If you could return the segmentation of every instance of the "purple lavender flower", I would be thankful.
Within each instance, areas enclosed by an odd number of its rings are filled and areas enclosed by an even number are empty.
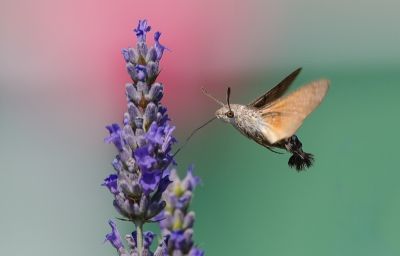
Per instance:
[[[144,248],[148,248],[147,249],[151,246],[153,239],[157,235],[150,231],[148,231],[143,233],[144,241]],[[134,239],[135,245],[137,242],[137,232],[136,230],[132,232],[132,238]]]
[[[137,36],[138,42],[145,42],[146,40],[146,33],[150,31],[151,30],[151,26],[147,26],[147,20],[142,20],[144,21],[139,20],[139,23],[137,29],[134,29],[134,31]]]
[[[146,72],[146,67],[142,65],[138,64],[135,67],[135,69],[136,75],[139,81],[143,81],[145,80],[147,75]]]
[[[132,235],[126,235],[125,238],[127,241],[130,248],[130,253],[128,253],[123,244],[115,223],[111,220],[108,221],[112,229],[111,233],[107,234],[103,244],[108,241],[112,244],[113,247],[117,249],[119,256],[143,256],[147,255],[162,256],[164,255],[167,248],[168,237],[166,237],[162,243],[158,246],[154,254],[150,251],[150,247],[153,240],[156,235],[149,231],[144,233],[144,248],[138,248],[137,245],[138,244],[137,233],[136,231],[132,232]]]
[[[104,139],[104,142],[107,143],[113,142],[116,148],[120,151],[124,150],[123,149],[124,142],[123,139],[123,132],[118,124],[112,124],[111,126],[107,126],[105,127],[109,130],[110,136]]]
[[[197,249],[199,248],[193,248],[189,253],[188,255],[191,256],[202,256],[204,255],[204,251],[202,250]]]
[[[122,248],[124,248],[122,242],[120,235],[116,227],[116,224],[111,220],[109,220],[109,225],[111,226],[112,230],[112,232],[106,235],[106,237],[103,243],[103,244],[108,241],[110,241],[110,242],[114,248],[115,248],[119,251]]]
[[[142,176],[140,180],[140,184],[142,185],[143,191],[145,195],[150,195],[151,191],[152,193],[158,185],[160,181],[162,173],[162,171],[154,171],[150,172],[144,171],[143,173],[142,171]]]
[[[115,195],[118,194],[119,194],[118,183],[117,185],[118,176],[115,174],[111,174],[110,176],[103,180],[106,181],[100,186],[105,186],[109,188],[110,192]]]
[[[150,156],[151,152],[149,152],[149,146],[144,146],[144,147],[136,149],[134,153],[134,156],[136,160],[136,162],[142,170],[147,170],[153,166],[151,165],[157,161],[152,157]]]
[[[148,231],[143,234],[144,238],[144,248],[149,248],[151,245],[153,240],[156,235],[156,234],[153,233],[149,231]]]
[[[164,46],[159,43],[159,39],[161,35],[161,32],[156,32],[154,36],[156,52],[156,59],[159,60],[162,58],[163,52],[165,50],[172,51],[169,48]]]

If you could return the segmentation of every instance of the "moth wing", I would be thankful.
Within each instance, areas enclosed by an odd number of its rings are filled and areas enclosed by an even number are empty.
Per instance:
[[[324,98],[329,88],[329,81],[325,79],[321,79],[310,83],[303,86],[291,93],[261,108],[260,112],[263,122],[261,132],[270,143],[273,144],[280,140],[290,137],[297,131],[306,117],[314,111]]]
[[[256,107],[254,108],[259,108],[281,97],[284,93],[290,86],[293,82],[300,72],[302,68],[299,68],[293,72],[274,87],[264,94],[249,104],[251,106]]]

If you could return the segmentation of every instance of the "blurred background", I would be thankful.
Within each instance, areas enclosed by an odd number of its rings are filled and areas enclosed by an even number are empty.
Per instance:
[[[316,158],[315,166],[304,172],[298,173],[286,165],[290,154],[278,155],[245,138],[229,125],[214,121],[196,134],[177,157],[179,173],[183,176],[191,163],[195,164],[194,174],[202,177],[204,185],[196,188],[192,207],[197,216],[194,239],[208,255],[400,255],[400,179],[398,150],[400,75],[399,1],[319,1],[315,0],[295,1],[280,0],[218,1],[207,0],[141,1],[136,0],[102,1],[19,1],[3,0],[0,4],[0,156],[1,181],[0,255],[118,255],[110,244],[101,245],[110,228],[107,221],[118,216],[112,205],[113,197],[106,188],[99,186],[112,171],[111,162],[116,153],[114,146],[102,143],[108,132],[104,127],[115,122],[121,123],[126,107],[124,86],[129,79],[120,49],[136,45],[136,38],[133,31],[139,19],[147,19],[152,29],[147,38],[150,45],[155,31],[163,32],[160,42],[174,52],[165,52],[161,64],[165,68],[157,80],[165,85],[165,95],[162,102],[169,110],[178,140],[182,143],[193,130],[211,118],[219,105],[200,92],[201,85],[225,102],[226,86],[232,87],[231,103],[247,104],[276,84],[297,68],[304,67],[291,89],[318,78],[330,78],[331,87],[323,103],[304,123],[297,133],[305,151],[313,153]],[[134,227],[129,223],[117,221],[121,236],[132,232]],[[148,225],[145,229],[157,230],[156,225]]]

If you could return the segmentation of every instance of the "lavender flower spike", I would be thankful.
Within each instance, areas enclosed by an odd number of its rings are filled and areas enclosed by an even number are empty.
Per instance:
[[[197,184],[201,183],[200,178],[193,176],[192,172],[194,167],[192,164],[188,170],[185,178],[181,181],[177,173],[176,169],[172,169],[169,175],[172,182],[163,193],[163,197],[167,204],[165,210],[155,219],[160,220],[159,225],[163,235],[170,235],[170,241],[168,244],[168,255],[185,255],[202,256],[205,252],[199,249],[194,246],[194,241],[192,240],[193,230],[193,226],[195,218],[195,213],[192,211],[188,211],[189,206],[192,196],[192,192]],[[164,175],[168,175],[167,171]]]
[[[171,182],[169,176],[163,175],[169,164],[176,164],[171,153],[172,145],[178,141],[171,134],[176,128],[168,124],[169,118],[166,108],[160,102],[164,94],[164,85],[156,81],[159,73],[159,65],[164,49],[170,50],[158,42],[160,33],[155,34],[155,44],[149,49],[146,42],[146,34],[152,29],[147,24],[147,20],[139,21],[138,27],[134,31],[137,36],[136,49],[132,47],[122,50],[126,68],[131,79],[126,85],[127,110],[123,116],[123,128],[116,123],[106,127],[111,135],[103,141],[107,143],[112,142],[117,149],[117,155],[111,163],[117,174],[111,174],[102,185],[108,187],[114,198],[113,205],[116,210],[124,220],[133,222],[136,227],[135,235],[127,235],[126,238],[131,249],[129,255],[122,244],[114,223],[109,221],[114,231],[107,236],[106,241],[110,241],[118,251],[120,255],[141,256],[154,255],[149,251],[149,246],[154,237],[153,233],[143,233],[143,225],[148,222],[154,222],[153,218],[164,210],[167,204],[161,196]],[[156,255],[163,255],[167,247],[167,240],[157,249]]]
[[[195,247],[192,239],[195,216],[194,212],[188,210],[196,184],[201,183],[200,179],[192,174],[193,166],[190,166],[186,176],[181,182],[174,168],[170,173],[168,168],[169,164],[176,165],[174,155],[170,153],[173,144],[178,141],[171,135],[176,128],[168,123],[170,119],[167,113],[167,109],[160,102],[164,94],[164,85],[155,81],[160,73],[159,64],[165,50],[172,51],[159,43],[161,32],[156,32],[154,36],[154,45],[149,48],[146,42],[146,34],[152,29],[147,24],[147,20],[142,20],[134,31],[137,36],[136,49],[131,47],[122,50],[123,57],[126,64],[126,69],[132,81],[126,84],[127,111],[123,114],[123,129],[116,123],[106,127],[111,135],[103,141],[107,143],[112,142],[117,149],[117,155],[111,163],[116,173],[108,176],[102,186],[106,186],[114,196],[113,206],[124,220],[133,222],[136,227],[135,231],[125,237],[130,249],[128,253],[124,247],[114,222],[110,221],[112,232],[106,236],[105,242],[109,241],[117,249],[120,256],[152,256],[181,255],[202,256],[205,252]],[[150,246],[156,234],[150,232],[143,232],[143,225],[148,222],[159,221],[159,225],[165,238],[153,254],[150,250]]]

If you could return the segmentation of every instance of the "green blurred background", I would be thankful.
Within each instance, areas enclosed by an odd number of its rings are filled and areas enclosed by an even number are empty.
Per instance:
[[[196,189],[192,207],[197,216],[194,239],[208,255],[400,255],[400,206],[398,148],[400,77],[399,1],[228,1],[63,1],[7,1],[0,2],[0,158],[1,180],[0,255],[117,255],[111,244],[101,245],[105,235],[111,230],[106,221],[118,216],[112,205],[112,195],[99,184],[113,171],[110,164],[116,152],[112,145],[102,144],[108,133],[105,126],[114,122],[121,122],[126,106],[124,86],[129,80],[120,50],[136,43],[133,32],[138,20],[147,18],[153,29],[147,40],[151,44],[154,31],[162,31],[161,43],[172,49],[172,53],[165,53],[162,62],[165,68],[158,80],[166,85],[166,93],[163,102],[177,127],[174,135],[182,142],[196,128],[211,118],[219,106],[200,91],[202,85],[223,101],[227,85],[232,87],[231,102],[244,104],[250,102],[300,66],[304,68],[292,88],[324,76],[331,81],[331,87],[323,103],[304,123],[297,133],[306,151],[315,154],[316,165],[305,172],[297,173],[286,165],[290,154],[276,155],[242,136],[229,125],[214,121],[196,134],[177,157],[179,173],[183,176],[190,164],[195,163],[195,174],[203,179],[204,186]],[[133,225],[118,221],[117,225],[122,235],[132,232]],[[149,225],[148,229],[157,230],[155,225]]]

